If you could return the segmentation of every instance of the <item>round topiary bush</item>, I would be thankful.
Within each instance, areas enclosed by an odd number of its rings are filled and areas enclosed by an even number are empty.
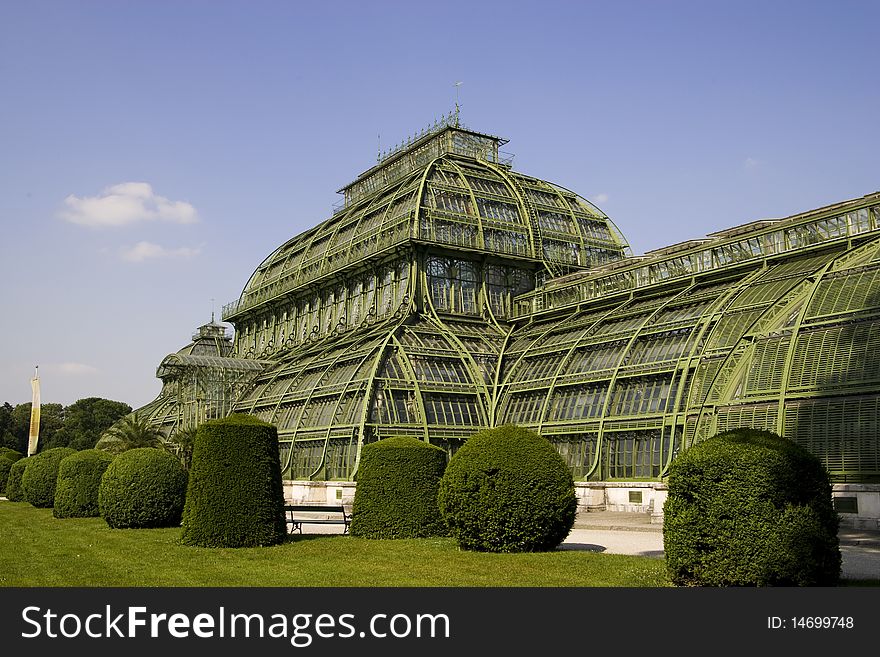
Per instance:
[[[24,455],[16,450],[10,448],[4,447],[0,447],[0,458],[8,458],[11,462],[15,462],[25,457]]]
[[[467,440],[450,461],[440,483],[438,501],[441,513],[460,546],[465,549],[498,552],[546,551],[554,549],[568,534],[574,522],[577,504],[572,475],[561,456],[546,439],[527,429],[509,425],[479,432]]]
[[[98,501],[100,514],[111,528],[149,528],[179,526],[184,503],[187,483],[187,475],[178,459],[165,451],[155,448],[136,448],[124,452],[115,458],[106,469],[101,479],[98,492]]]
[[[448,528],[440,513],[437,500],[440,480],[446,468],[447,457],[445,450],[412,437],[393,437],[363,446],[361,451],[350,531],[351,535],[375,539],[392,538],[418,538],[448,535]]]
[[[286,540],[286,525],[277,428],[250,415],[236,414],[223,419],[207,422],[197,427],[182,525],[183,529],[181,540],[184,544],[208,547],[246,547],[274,545]]]
[[[94,449],[87,449],[68,456],[61,461],[59,465],[53,513],[56,518],[91,517],[99,517],[98,498],[98,490],[103,474],[113,459],[105,451]]]
[[[668,498],[664,507],[664,547],[668,574],[674,584],[689,586],[829,586],[838,583],[841,561],[838,539],[838,518],[832,504],[831,486],[828,473],[817,458],[793,442],[769,432],[737,428],[697,444],[679,455],[670,466]]]
[[[6,496],[9,501],[17,502],[24,501],[23,493],[21,487],[21,478],[30,460],[28,457],[14,462],[10,468],[6,484]]]
[[[62,459],[75,453],[74,449],[67,447],[51,448],[28,458],[29,462],[21,478],[21,487],[23,499],[38,508],[53,508],[59,466]]]
[[[14,462],[8,458],[0,455],[0,493],[3,493],[6,489],[6,484],[10,470]]]

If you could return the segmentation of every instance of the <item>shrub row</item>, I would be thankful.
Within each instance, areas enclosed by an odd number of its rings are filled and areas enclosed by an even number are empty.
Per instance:
[[[21,476],[20,484],[23,500],[39,508],[52,508],[54,504],[59,465],[64,458],[73,454],[77,451],[68,447],[60,447],[46,450],[38,453],[27,459],[27,465]]]
[[[445,450],[412,437],[393,437],[363,446],[361,453],[358,480],[352,512],[351,535],[369,538],[416,538],[448,535],[448,529],[440,513],[437,501],[440,480],[446,467],[447,456]]]
[[[23,458],[13,463],[10,468],[6,484],[6,496],[9,501],[16,502],[24,501],[23,493],[21,487],[21,478],[29,462],[30,458]]]
[[[146,447],[127,450],[114,458],[102,476],[98,492],[98,503],[100,514],[111,528],[143,528],[179,526],[185,499],[187,480],[186,472],[178,459],[172,455],[159,449]]]
[[[100,483],[103,475],[112,460],[111,456],[102,450],[86,449],[75,453],[63,459],[59,464],[53,514],[57,518],[88,517],[99,517],[98,492]]]
[[[286,540],[286,525],[277,428],[250,415],[236,414],[223,419],[211,421],[200,425],[196,433],[183,518],[182,543],[206,547],[243,547],[275,545]]]
[[[736,429],[699,443],[678,456],[670,467],[668,498],[664,508],[664,546],[668,573],[674,584],[699,586],[834,585],[838,581],[841,561],[838,540],[838,518],[832,504],[831,486],[828,473],[817,458],[793,442],[768,432],[748,429]]]
[[[479,432],[467,440],[446,466],[444,451],[412,438],[390,438],[365,446],[361,452],[351,531],[353,535],[371,538],[400,538],[452,534],[463,549],[499,552],[512,552],[552,550],[567,536],[574,522],[577,505],[572,476],[561,456],[546,439],[524,428],[505,426]]]
[[[441,512],[461,547],[479,551],[512,552],[552,550],[568,535],[576,517],[577,503],[572,474],[562,458],[549,441],[527,429],[509,425],[479,432],[467,440],[451,460],[441,481],[438,500]]]
[[[25,456],[16,450],[10,448],[4,447],[0,447],[0,459],[5,458],[9,459],[12,463],[25,457]]]

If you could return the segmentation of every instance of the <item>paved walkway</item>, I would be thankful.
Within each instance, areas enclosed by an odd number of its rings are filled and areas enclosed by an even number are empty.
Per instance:
[[[652,524],[648,514],[605,512],[582,512],[578,514],[574,527],[560,549],[585,550],[663,558],[662,524]],[[841,528],[839,532],[842,558],[842,576],[847,579],[880,579],[880,532],[872,530],[860,530]]]

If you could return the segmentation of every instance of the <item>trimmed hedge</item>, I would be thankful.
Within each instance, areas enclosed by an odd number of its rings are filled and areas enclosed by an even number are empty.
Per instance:
[[[29,462],[21,478],[21,487],[23,499],[38,508],[53,508],[59,466],[61,461],[66,457],[73,454],[77,451],[68,447],[60,447],[45,450],[30,457]]]
[[[547,440],[532,431],[516,426],[509,425],[482,431],[469,438],[452,458],[440,483],[438,500],[441,513],[462,548],[471,550],[501,552],[528,552],[552,550],[567,536],[573,525],[577,508],[577,503],[572,475],[561,456]]]
[[[59,466],[53,512],[54,518],[99,517],[98,498],[98,490],[102,476],[112,460],[105,451],[94,449],[87,449],[68,456],[61,461]]]
[[[6,484],[10,470],[14,462],[5,456],[0,456],[0,493],[4,492],[6,488]]]
[[[793,442],[769,432],[744,428],[725,432],[692,447],[678,456],[670,466],[668,498],[664,507],[664,545],[667,570],[673,584],[688,586],[831,586],[838,583],[841,563],[838,539],[838,517],[833,507],[830,478],[818,458]]]
[[[374,539],[417,538],[448,535],[448,528],[440,513],[437,500],[440,480],[446,468],[447,457],[445,450],[412,437],[392,437],[362,446],[350,530],[351,535]]]
[[[30,460],[29,458],[24,458],[13,463],[10,469],[6,484],[6,496],[9,501],[17,502],[24,501],[23,493],[21,487],[21,478]]]
[[[99,513],[111,528],[145,528],[179,526],[184,503],[187,484],[187,475],[178,459],[165,451],[155,448],[136,448],[124,452],[113,459],[102,476],[98,492]]]
[[[197,428],[182,523],[183,529],[181,540],[184,544],[207,547],[247,547],[272,545],[284,542],[287,536],[277,427],[245,414],[235,414],[225,418],[204,423]]]
[[[0,458],[8,458],[11,462],[15,462],[25,457],[24,455],[16,450],[10,448],[4,447],[0,447]]]

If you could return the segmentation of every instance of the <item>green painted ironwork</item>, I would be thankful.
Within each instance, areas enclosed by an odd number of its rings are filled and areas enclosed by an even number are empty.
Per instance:
[[[838,481],[880,481],[880,192],[777,220],[753,222],[633,258],[613,221],[591,203],[560,186],[514,171],[499,149],[505,140],[463,128],[455,113],[394,150],[341,191],[345,201],[330,218],[280,246],[256,268],[237,300],[223,308],[223,317],[235,326],[234,342],[219,323],[204,325],[189,346],[161,362],[162,395],[139,412],[170,432],[231,411],[249,412],[278,426],[287,478],[350,479],[355,476],[362,444],[392,435],[411,435],[453,451],[476,429],[511,422],[537,429],[557,446],[579,480],[658,480],[676,453],[720,430],[740,425],[771,429],[799,441],[820,456]]]

